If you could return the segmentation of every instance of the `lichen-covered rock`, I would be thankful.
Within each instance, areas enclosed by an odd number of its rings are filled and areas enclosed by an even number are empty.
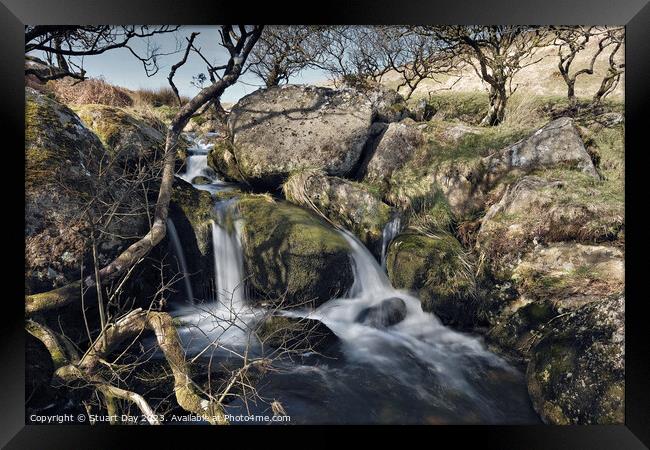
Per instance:
[[[557,424],[623,424],[625,419],[624,412],[625,387],[624,352],[625,339],[624,326],[624,297],[616,296],[602,301],[590,303],[548,324],[542,336],[531,349],[531,359],[527,369],[528,388],[534,407],[546,423]]]
[[[615,198],[611,199],[600,195],[598,182],[591,180],[589,175],[584,175],[574,171],[565,171],[566,178],[543,178],[536,176],[527,176],[510,186],[499,202],[491,206],[481,221],[481,226],[477,236],[477,249],[485,253],[490,259],[495,273],[511,270],[517,259],[537,244],[566,241],[598,242],[614,240],[623,231],[624,215],[623,201]]]
[[[408,117],[409,113],[405,98],[395,90],[388,88],[380,84],[371,89],[365,94],[371,102],[373,111],[373,120],[379,122],[383,122],[387,123],[398,122]]]
[[[298,353],[317,352],[326,356],[336,356],[340,339],[327,326],[318,320],[306,318],[284,316],[274,314],[264,318],[257,326],[255,333],[261,343],[267,347]]]
[[[208,154],[207,161],[208,166],[211,168],[223,178],[228,181],[245,181],[244,177],[240,172],[235,157],[233,144],[226,138],[219,136],[210,141],[213,145]]]
[[[538,130],[531,136],[485,158],[484,163],[486,170],[485,176],[487,184],[492,184],[510,171],[517,169],[527,172],[544,167],[563,166],[577,169],[595,178],[599,176],[589,155],[586,150],[579,132],[572,119],[564,117],[555,120]]]
[[[337,90],[321,87],[288,85],[259,90],[242,98],[232,109],[227,121],[233,141],[233,152],[240,172],[249,183],[270,186],[278,186],[290,172],[301,169],[312,168],[321,169],[331,175],[345,176],[355,169],[369,134],[373,116],[372,103],[357,91],[350,89]]]
[[[415,293],[421,299],[423,310],[433,312],[444,322],[465,325],[476,322],[478,313],[476,300],[477,286],[472,259],[464,250],[459,242],[450,234],[444,233],[434,236],[406,232],[397,236],[389,247],[386,263],[389,278],[395,288],[408,290]]]
[[[242,245],[244,253],[244,266],[253,301],[260,303],[270,303],[284,307],[318,305],[334,297],[344,294],[350,287],[353,281],[352,269],[347,241],[339,233],[313,213],[283,201],[275,200],[265,195],[246,195],[239,197],[237,204],[243,222],[242,235]]]
[[[287,199],[292,202],[315,210],[333,223],[352,232],[376,255],[380,254],[383,228],[390,221],[393,214],[392,208],[382,202],[378,195],[365,185],[340,178],[327,176],[324,172],[316,170],[308,170],[295,173],[289,177],[283,186],[283,190]]]
[[[115,206],[114,215],[106,226],[105,232],[98,236],[98,263],[102,265],[109,262],[132,241],[145,232],[147,225],[147,212],[143,207],[145,203],[137,192],[131,192],[117,174],[105,166],[100,167],[105,150],[97,136],[85,126],[73,111],[51,98],[28,88],[26,92],[25,157],[26,162],[25,185],[25,223],[26,289],[28,293],[42,292],[79,279],[82,263],[86,268],[86,275],[92,266],[91,252],[88,246],[90,231],[90,216],[98,220],[102,201]],[[97,201],[90,203],[94,197]]]
[[[74,109],[86,126],[95,132],[109,152],[110,159],[123,166],[134,164],[140,161],[152,163],[156,158],[160,158],[164,152],[165,138],[165,127],[163,123],[155,119],[141,117],[132,112],[128,112],[122,108],[96,104],[74,106]]]
[[[546,246],[538,246],[524,256],[513,271],[509,282],[518,294],[504,309],[494,322],[489,332],[489,339],[510,353],[525,359],[529,357],[530,346],[544,325],[558,315],[574,310],[588,303],[622,293],[624,289],[624,256],[620,249],[609,246],[587,245],[572,243],[553,243]]]
[[[406,162],[411,159],[419,146],[423,145],[424,139],[422,132],[417,128],[405,122],[391,123],[383,134],[377,146],[363,169],[364,181],[381,185],[385,185],[395,171],[403,167]]]

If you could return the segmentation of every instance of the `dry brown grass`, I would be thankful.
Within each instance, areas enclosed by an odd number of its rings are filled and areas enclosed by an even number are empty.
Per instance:
[[[157,88],[141,88],[130,93],[137,104],[146,104],[154,107],[167,106],[178,106],[178,101],[176,95],[170,87],[161,87]],[[187,97],[181,96],[181,102],[185,103],[190,100]]]
[[[118,107],[133,106],[133,100],[126,89],[112,85],[102,79],[90,79],[80,82],[76,80],[65,80],[50,81],[46,84],[47,88],[52,91],[56,98],[63,103],[68,104],[100,104]]]

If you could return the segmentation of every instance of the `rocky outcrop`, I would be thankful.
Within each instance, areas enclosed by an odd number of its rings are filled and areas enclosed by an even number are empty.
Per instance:
[[[589,180],[590,175],[584,175],[570,171],[565,171],[566,178],[543,178],[535,176],[527,176],[507,188],[501,200],[489,208],[482,220],[477,237],[477,249],[485,253],[491,260],[493,269],[498,272],[511,270],[515,261],[536,244],[565,241],[600,242],[613,240],[622,232],[624,217],[623,203],[616,200],[608,201],[602,197],[598,203],[593,201],[599,194],[598,186]]]
[[[81,119],[101,140],[108,152],[111,160],[122,166],[128,166],[136,164],[140,161],[144,163],[151,163],[157,158],[162,157],[165,141],[165,125],[157,119],[142,117],[121,108],[96,104],[75,106],[74,109]]]
[[[252,299],[257,303],[280,305],[284,307],[318,305],[336,296],[340,296],[348,290],[353,280],[348,244],[340,234],[313,213],[283,201],[276,200],[266,195],[248,195],[238,198],[238,209],[244,224],[242,231],[242,244],[244,252],[244,264]]]
[[[372,102],[355,90],[349,89],[338,90],[320,87],[288,85],[259,90],[242,98],[232,109],[228,121],[233,147],[232,151],[241,174],[250,184],[266,186],[278,186],[292,171],[309,168],[321,169],[330,175],[345,176],[355,169],[369,134],[373,116]]]
[[[485,169],[485,182],[489,185],[494,185],[497,180],[514,170],[529,172],[536,169],[561,166],[579,170],[595,178],[600,178],[590,157],[586,150],[579,132],[572,119],[563,117],[552,121],[529,137],[485,158],[483,162]]]
[[[45,291],[79,279],[82,263],[88,270],[92,265],[91,253],[87,247],[90,231],[89,215],[95,214],[94,219],[98,218],[96,206],[89,207],[89,201],[96,195],[97,199],[117,206],[115,217],[107,224],[106,233],[99,236],[98,263],[102,265],[111,261],[130,241],[139,237],[147,229],[147,211],[142,207],[144,203],[137,193],[130,192],[116,173],[100,165],[106,150],[95,134],[87,128],[73,111],[49,97],[27,88],[26,93],[25,155],[26,163],[25,192],[26,290],[30,293]],[[129,210],[129,214],[118,214]]]
[[[531,357],[527,372],[529,392],[535,408],[545,422],[555,424],[624,424],[625,377],[624,360],[625,355],[624,310],[624,298],[620,295],[605,300],[588,304],[547,324],[545,331],[531,349]]]
[[[464,325],[472,324],[476,321],[477,313],[475,268],[472,259],[453,236],[447,233],[440,233],[436,236],[407,232],[397,236],[389,247],[386,263],[389,278],[394,288],[410,290],[420,298],[423,310],[435,313],[443,322]]]
[[[414,155],[418,147],[424,144],[424,137],[421,131],[407,121],[396,123],[392,123],[388,126],[375,149],[372,153],[362,169],[362,174],[365,181],[383,186],[388,182],[394,172],[404,166]]]
[[[289,201],[314,210],[331,222],[352,232],[372,251],[377,255],[381,253],[382,232],[385,226],[390,220],[393,214],[392,208],[382,202],[378,195],[363,184],[336,177],[327,176],[324,172],[316,170],[308,170],[296,173],[289,177],[283,186],[284,195]]]
[[[495,199],[500,198],[506,186],[529,173],[552,168],[577,171],[592,179],[599,179],[598,173],[571,118],[560,118],[551,122],[528,137],[486,156],[484,151],[477,142],[481,142],[483,131],[459,124],[447,124],[443,127],[430,125],[435,129],[428,138],[434,144],[427,152],[408,152],[413,155],[401,164],[391,181],[385,196],[386,200],[398,206],[406,207],[405,203],[410,203],[433,196],[439,190],[445,195],[452,210],[458,218],[472,217]],[[383,145],[380,140],[378,150]],[[463,149],[464,145],[471,149]]]
[[[612,296],[621,295],[624,289],[624,256],[622,251],[616,247],[600,245],[585,245],[573,242],[566,243],[553,243],[546,246],[539,245],[523,257],[512,272],[511,278],[507,281],[517,292],[516,297],[506,304],[500,315],[496,318],[488,335],[489,339],[516,356],[526,359],[530,358],[530,349],[535,337],[540,335],[545,325],[556,317],[573,311],[588,303],[597,302]]]

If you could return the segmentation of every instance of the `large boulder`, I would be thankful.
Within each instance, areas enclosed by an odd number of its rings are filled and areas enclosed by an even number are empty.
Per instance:
[[[353,232],[370,250],[378,256],[381,252],[382,234],[385,226],[390,221],[393,214],[392,208],[382,202],[378,195],[363,184],[336,177],[327,176],[324,172],[316,170],[308,170],[295,173],[290,176],[283,186],[283,190],[287,199],[292,202],[308,208],[312,208],[335,224]]]
[[[531,350],[531,358],[527,370],[528,389],[535,409],[547,424],[624,424],[625,376],[624,359],[625,355],[624,300],[623,296],[615,296],[602,301],[590,303],[569,314],[556,317],[546,328]]]
[[[139,116],[122,108],[98,104],[76,105],[73,108],[84,124],[90,128],[100,139],[108,151],[111,160],[123,166],[133,165],[140,161],[150,163],[163,155],[165,140],[165,125],[155,118]]]
[[[501,178],[513,170],[520,170],[526,172],[541,168],[558,166],[575,168],[595,178],[599,178],[597,171],[585,147],[579,132],[572,119],[563,117],[552,121],[529,137],[510,146],[484,159],[486,183],[492,185]]]
[[[101,164],[106,151],[98,137],[86,127],[75,113],[55,100],[28,88],[26,92],[25,157],[26,162],[25,185],[25,223],[26,289],[28,293],[37,293],[79,280],[82,263],[86,268],[86,275],[93,264],[88,244],[90,233],[90,213],[95,221],[101,214],[97,209],[105,202],[116,207],[113,217],[105,226],[104,232],[98,238],[98,264],[103,265],[109,262],[132,241],[142,235],[147,230],[147,211],[142,206],[146,203],[138,192],[132,192],[118,174]],[[94,198],[98,201],[89,203]]]
[[[477,249],[486,254],[490,258],[493,270],[497,273],[505,272],[504,277],[509,278],[508,272],[522,255],[538,244],[567,241],[598,242],[615,240],[623,230],[624,216],[623,200],[601,191],[601,186],[588,175],[573,171],[565,171],[561,177],[550,177],[526,176],[508,187],[501,200],[490,207],[481,221],[481,225],[477,235]]]
[[[321,169],[331,175],[344,176],[352,172],[356,167],[369,134],[373,116],[372,102],[352,88],[338,90],[322,87],[288,85],[259,90],[242,98],[232,109],[227,123],[233,140],[233,152],[240,172],[249,183],[277,187],[289,173],[298,169],[313,168]]]
[[[410,232],[406,232],[397,236],[389,246],[386,264],[389,278],[395,288],[408,290],[416,294],[421,301],[423,310],[435,313],[443,322],[461,325],[472,325],[477,319],[476,299],[477,287],[474,264],[471,257],[467,255],[460,243],[450,234],[441,232],[437,235],[427,235]]]
[[[252,300],[257,303],[269,303],[282,307],[318,305],[334,297],[343,295],[350,287],[353,281],[352,267],[349,255],[349,246],[343,236],[313,213],[283,201],[275,200],[267,195],[246,195],[239,198],[237,204],[243,222],[242,243],[244,254],[244,264]]]
[[[362,168],[362,174],[365,181],[382,186],[386,184],[395,171],[403,167],[405,163],[411,159],[419,146],[423,145],[424,141],[424,137],[421,130],[406,121],[396,123],[391,123],[384,132],[378,144]]]

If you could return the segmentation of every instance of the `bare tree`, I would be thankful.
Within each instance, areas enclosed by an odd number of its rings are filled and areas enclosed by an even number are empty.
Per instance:
[[[605,36],[598,46],[609,47],[608,67],[599,87],[593,98],[593,103],[599,105],[605,97],[615,90],[620,80],[625,68],[625,63],[619,60],[619,52],[624,43],[624,28],[612,28],[607,30]]]
[[[158,423],[152,407],[141,394],[119,386],[124,373],[139,365],[134,363],[124,365],[118,361],[126,353],[120,349],[134,347],[144,332],[152,332],[169,365],[177,404],[185,410],[203,415],[212,423],[225,423],[222,406],[227,390],[218,397],[204,391],[190,377],[189,366],[171,317],[162,311],[169,283],[164,281],[147,309],[133,308],[134,303],[119,300],[124,284],[132,275],[134,269],[165,236],[167,214],[173,186],[176,151],[181,132],[192,116],[200,113],[212,104],[218,104],[222,93],[237,81],[245,66],[247,58],[262,32],[263,26],[225,25],[220,28],[220,43],[227,51],[228,59],[222,66],[212,67],[211,82],[193,98],[181,105],[167,132],[164,151],[142,167],[125,167],[123,176],[115,177],[112,169],[115,162],[90,161],[99,172],[91,187],[91,199],[78,210],[91,223],[89,240],[92,250],[94,271],[90,274],[81,273],[80,281],[46,292],[26,296],[25,310],[28,318],[28,328],[50,351],[58,365],[54,378],[64,385],[88,388],[104,397],[107,410],[114,410],[116,400],[134,404],[146,416],[150,423]],[[103,233],[110,233],[109,223],[119,216],[122,197],[129,197],[128,189],[141,187],[144,193],[144,210],[139,214],[147,214],[150,225],[149,232],[130,246],[107,265],[100,267],[97,251]],[[55,317],[52,313],[73,302],[82,307],[89,345],[85,351],[81,351],[62,328],[55,332],[48,323],[48,317]],[[178,96],[173,80],[175,72],[186,62],[189,51],[200,52],[192,45],[197,34],[192,34],[188,39],[182,59],[171,67],[169,82]],[[85,314],[89,307],[98,307],[98,329]],[[154,185],[159,189],[155,205],[148,206],[149,189]],[[249,368],[264,362],[248,361],[237,373],[237,377],[244,377]],[[88,302],[90,291],[96,291],[94,306]],[[117,179],[128,186],[124,189],[115,189]],[[106,51],[114,45],[122,45],[124,40],[101,47]],[[40,48],[56,55],[57,44],[50,48]],[[84,43],[94,52],[101,51],[93,44]],[[119,349],[117,359],[108,360]],[[76,56],[80,50],[74,50]]]
[[[522,69],[538,62],[542,59],[535,57],[536,51],[541,47],[547,44],[548,39],[545,32],[540,27],[526,26],[431,26],[423,28],[426,34],[446,45],[449,51],[458,51],[466,64],[473,68],[480,79],[488,85],[489,97],[489,108],[487,114],[481,121],[481,125],[496,125],[504,120],[507,101],[517,87],[512,86],[513,77]]]
[[[553,30],[554,34],[553,44],[558,48],[558,69],[567,85],[567,95],[571,109],[577,105],[577,98],[575,92],[575,84],[579,76],[594,74],[594,67],[597,60],[600,56],[610,50],[609,63],[609,68],[604,77],[600,88],[593,98],[596,104],[613,89],[620,78],[623,67],[614,60],[622,42],[622,29],[618,28],[613,29],[605,27],[591,26],[569,26],[567,27],[557,27]],[[586,51],[589,43],[596,41],[597,45],[586,66],[572,72],[572,65],[577,55]]]
[[[87,56],[99,55],[109,51],[121,48],[127,49],[136,58],[142,63],[146,74],[151,76],[158,72],[157,58],[163,54],[159,46],[152,43],[148,38],[178,30],[179,26],[127,26],[94,25],[90,26],[25,26],[25,53],[30,55],[26,58],[33,63],[26,65],[25,75],[33,75],[43,82],[68,77],[84,81],[86,73],[83,67],[83,58]],[[135,50],[133,43],[139,40],[145,40],[147,44],[144,52]],[[42,66],[34,54],[40,52],[44,55],[50,66]]]
[[[266,26],[261,36],[258,43],[253,49],[249,58],[248,70],[262,80],[267,87],[289,82],[290,77],[297,75],[309,65],[314,56],[309,53],[309,47],[304,44],[316,30],[314,26]]]

